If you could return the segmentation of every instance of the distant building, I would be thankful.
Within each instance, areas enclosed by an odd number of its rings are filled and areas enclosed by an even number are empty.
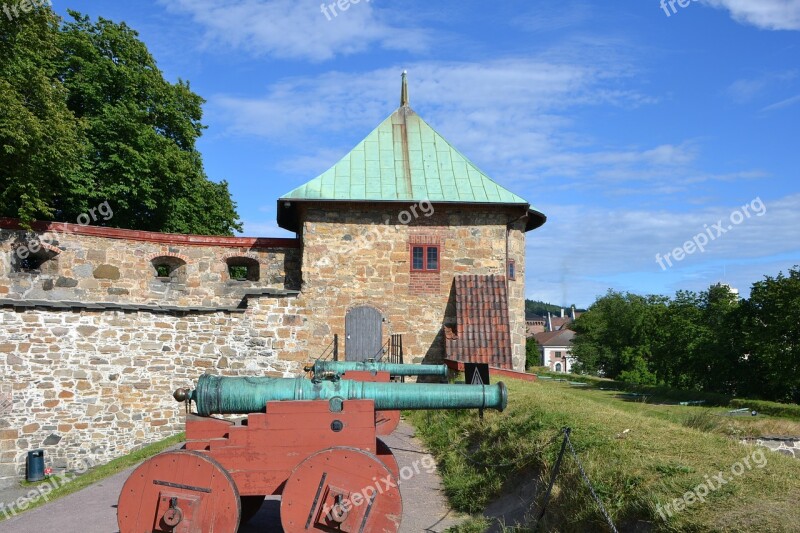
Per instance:
[[[560,316],[552,316],[552,314],[548,312],[545,327],[545,331],[551,332],[569,328],[579,316],[583,315],[583,312],[576,311],[575,306],[571,307],[568,316],[563,308],[560,311]]]
[[[538,333],[543,333],[546,329],[546,318],[540,315],[535,314],[531,313],[526,313],[525,319],[526,325],[527,337],[530,337]]]
[[[576,333],[568,329],[564,329],[556,331],[549,331],[535,334],[534,337],[540,346],[541,360],[541,365],[547,367],[554,372],[562,372],[566,373],[571,371],[576,360],[572,355],[572,342]]]

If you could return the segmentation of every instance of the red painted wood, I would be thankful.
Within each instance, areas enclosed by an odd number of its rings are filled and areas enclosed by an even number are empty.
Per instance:
[[[398,533],[402,515],[402,499],[395,479],[384,463],[373,454],[352,447],[338,447],[325,450],[307,458],[291,472],[284,489],[281,507],[281,521],[285,533],[300,533],[310,531],[335,531],[345,533]]]
[[[356,487],[361,490],[366,472],[372,476],[376,473],[398,479],[399,467],[390,449],[377,437],[375,403],[371,400],[344,400],[341,412],[332,412],[330,401],[269,401],[264,412],[251,414],[241,424],[216,418],[189,415],[186,420],[186,453],[196,462],[196,457],[203,457],[217,466],[218,477],[229,479],[237,498],[282,494],[287,508],[294,506],[306,508],[306,516],[315,497],[300,490],[298,495],[286,495],[287,479],[303,462],[333,449],[355,450],[347,453],[352,462],[336,466],[337,487]],[[152,529],[153,516],[160,520],[166,511],[159,492],[153,490],[153,480],[161,476],[167,480],[180,479],[194,480],[189,484],[202,482],[189,475],[195,467],[154,458],[142,465],[127,481],[121,497],[120,531],[137,533],[162,530]],[[380,516],[368,517],[369,526],[363,532],[396,532],[401,514],[396,508],[400,503],[398,495],[378,496],[372,513],[384,513]],[[189,501],[189,497],[181,495],[190,515],[198,505],[202,508],[206,504]],[[359,376],[363,379],[390,380],[388,374],[384,376]],[[190,529],[180,533],[207,533],[211,529]],[[241,512],[238,507],[229,513],[238,521]],[[311,528],[305,531],[331,531]],[[141,501],[141,505],[134,506],[133,501]],[[214,532],[228,533],[224,528]]]
[[[118,501],[118,523],[121,533],[140,533],[144,532],[167,533],[236,533],[239,525],[241,511],[239,494],[233,480],[222,465],[204,453],[188,451],[173,451],[160,454],[146,461],[133,472],[124,485]],[[176,519],[177,523],[169,523],[170,514]]]

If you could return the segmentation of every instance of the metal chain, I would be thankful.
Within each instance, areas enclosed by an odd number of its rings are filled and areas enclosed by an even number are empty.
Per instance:
[[[560,451],[553,468],[550,481],[548,485],[542,505],[533,527],[533,531],[537,531],[539,524],[545,513],[551,496],[552,490],[559,472],[571,428],[565,427],[567,428],[563,428],[564,434],[564,439],[561,446]]]
[[[606,520],[610,528],[615,533],[619,533],[600,499],[594,489],[576,453],[569,437],[569,431],[565,429],[565,440],[575,461],[577,464],[584,481],[590,491],[593,498],[597,504]]]

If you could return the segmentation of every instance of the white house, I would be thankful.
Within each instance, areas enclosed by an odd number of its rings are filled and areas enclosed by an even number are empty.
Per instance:
[[[567,329],[561,330],[544,332],[535,334],[534,337],[540,346],[542,366],[548,367],[551,371],[567,373],[571,371],[576,359],[572,355],[572,341],[575,335],[574,331]]]

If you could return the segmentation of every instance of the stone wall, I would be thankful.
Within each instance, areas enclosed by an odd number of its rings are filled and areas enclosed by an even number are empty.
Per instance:
[[[145,303],[167,302],[179,306],[214,306],[238,304],[246,293],[263,289],[299,289],[301,280],[300,268],[301,242],[295,239],[261,239],[189,236],[89,227],[72,224],[52,224],[30,233],[0,225],[0,298],[37,300]],[[254,265],[252,280],[234,280],[229,277],[228,264],[231,260]],[[171,276],[159,277],[155,266],[162,263],[175,265]],[[33,258],[43,262],[38,268],[30,269],[27,261]]]
[[[172,400],[171,393],[206,372],[234,375],[298,375],[303,363],[324,353],[336,333],[344,341],[339,352],[346,356],[345,316],[351,308],[367,304],[379,310],[384,320],[383,341],[395,333],[402,334],[406,362],[440,362],[444,357],[443,325],[454,322],[453,279],[458,274],[506,275],[507,259],[515,262],[516,278],[508,282],[514,369],[525,370],[524,270],[525,232],[517,209],[437,205],[430,217],[419,212],[408,225],[397,221],[403,206],[353,204],[303,205],[302,240],[185,236],[60,224],[37,224],[31,234],[18,228],[14,221],[0,220],[0,485],[14,483],[22,476],[27,451],[45,448],[49,466],[67,470],[93,450],[103,450],[90,460],[101,463],[182,430],[182,407]],[[416,242],[441,246],[440,268],[438,272],[411,273],[410,246]],[[248,266],[246,281],[230,280],[228,262]],[[157,264],[166,262],[176,268],[168,276],[158,277]],[[26,249],[36,262],[20,261]]]
[[[249,298],[247,308],[240,312],[160,313],[137,311],[73,311],[12,308],[0,309],[0,486],[17,482],[24,473],[26,452],[40,447],[46,450],[48,465],[61,470],[74,467],[93,450],[103,450],[91,461],[104,462],[181,431],[183,407],[170,397],[174,389],[189,385],[205,372],[233,375],[295,376],[306,359],[304,323],[296,296]]]
[[[525,236],[523,223],[514,220],[520,215],[493,208],[435,205],[435,213],[429,217],[419,216],[406,225],[398,223],[398,212],[409,207],[395,204],[378,205],[352,204],[337,205],[335,211],[329,206],[305,204],[301,213],[303,246],[303,284],[300,298],[305,308],[316,312],[307,314],[311,336],[310,353],[320,353],[324,348],[323,342],[336,332],[344,340],[346,353],[345,320],[348,310],[360,305],[369,305],[379,310],[384,319],[384,340],[391,334],[402,334],[406,362],[439,362],[444,358],[443,324],[455,321],[455,311],[450,304],[454,276],[459,274],[506,275],[506,255],[516,263],[516,279],[508,282],[514,369],[525,370],[525,327],[524,310]],[[435,243],[441,246],[440,272],[424,274],[425,280],[410,271],[410,248],[410,244]]]
[[[788,456],[800,459],[800,437],[792,436],[765,436],[761,437],[748,438],[740,440],[744,444],[756,445],[767,448],[774,452],[781,453]]]

